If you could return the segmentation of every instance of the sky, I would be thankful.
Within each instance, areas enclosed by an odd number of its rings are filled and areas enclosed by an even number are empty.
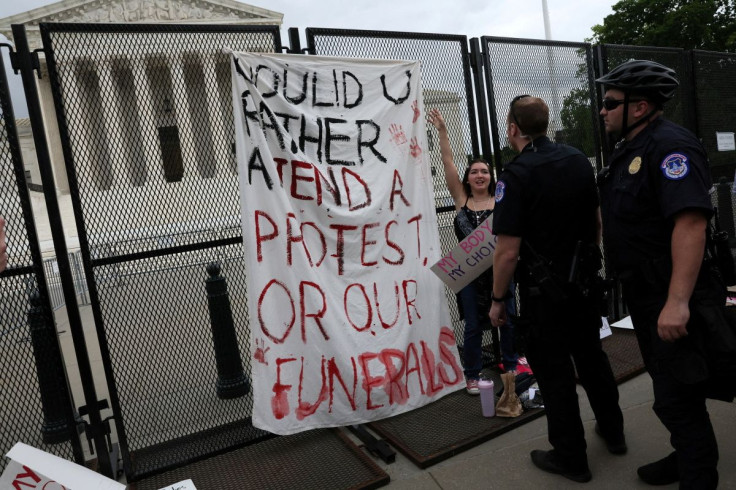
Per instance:
[[[287,28],[293,27],[300,28],[302,47],[306,46],[304,31],[308,27],[401,31],[462,35],[469,37],[493,36],[530,39],[546,39],[543,9],[543,0],[308,0],[254,0],[245,3],[284,14],[282,26],[282,44],[288,44]],[[612,12],[612,5],[618,0],[547,0],[551,40],[581,42],[592,36],[591,26],[603,23],[603,19]],[[26,0],[20,1],[0,0],[0,19],[56,2],[50,0]],[[16,116],[25,117],[25,101],[19,91],[20,84],[8,74],[13,96]],[[2,49],[6,67],[10,67],[6,49]]]
[[[487,36],[545,39],[543,0],[387,0],[273,0],[267,1],[255,0],[250,4],[284,13],[283,25],[287,27],[299,27],[301,32],[305,27],[349,28],[375,30],[402,31],[465,35],[469,38]],[[611,14],[614,0],[547,0],[550,23],[551,39],[556,40],[581,42],[592,35],[591,26],[602,23],[605,16]]]
[[[284,28],[297,27],[302,31],[307,27],[339,28],[419,32],[466,35],[470,38],[484,35],[538,39],[545,39],[542,0],[299,0],[256,0],[246,3],[284,14],[283,23]],[[611,14],[615,0],[547,0],[552,40],[580,42],[591,36],[591,26],[602,23],[605,16]],[[19,1],[1,0],[0,5],[0,19],[55,2],[48,0],[27,0]]]

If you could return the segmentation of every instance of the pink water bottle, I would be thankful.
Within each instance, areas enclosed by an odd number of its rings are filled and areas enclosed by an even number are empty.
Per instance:
[[[491,417],[495,416],[495,408],[494,385],[493,380],[479,379],[478,385],[480,392],[480,396],[483,416],[487,417]]]

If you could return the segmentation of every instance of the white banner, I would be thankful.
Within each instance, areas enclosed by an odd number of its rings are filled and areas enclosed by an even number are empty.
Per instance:
[[[418,62],[365,60],[309,56],[233,53],[233,92],[243,231],[246,252],[255,426],[282,435],[314,428],[357,424],[406,412],[465,386],[443,287],[429,268],[441,255],[426,142],[426,128]]]

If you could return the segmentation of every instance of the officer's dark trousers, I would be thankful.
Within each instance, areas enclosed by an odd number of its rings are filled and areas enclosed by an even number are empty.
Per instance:
[[[662,342],[657,333],[657,321],[666,299],[665,287],[658,288],[642,280],[624,281],[624,293],[645,363],[653,382],[655,413],[670,433],[670,441],[676,452],[680,476],[680,488],[695,489],[711,489],[717,487],[718,480],[717,465],[719,456],[716,440],[706,407],[705,382],[697,382],[698,374],[703,368],[693,355],[687,338],[671,343]],[[691,307],[691,321],[688,325],[688,330],[698,327],[691,322],[698,320]],[[654,460],[667,455],[653,455]]]
[[[586,392],[600,428],[604,434],[617,437],[623,434],[623,417],[618,402],[618,391],[608,358],[601,346],[600,335],[601,319],[596,307],[578,295],[571,294],[568,300],[561,302],[551,301],[544,297],[523,295],[521,305],[523,318],[531,323],[525,336],[527,344],[527,358],[538,382],[544,402],[548,426],[548,437],[557,460],[571,470],[587,469],[586,445],[576,389],[576,368],[581,383]]]

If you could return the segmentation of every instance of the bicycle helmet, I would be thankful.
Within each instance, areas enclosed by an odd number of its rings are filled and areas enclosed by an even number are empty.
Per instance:
[[[631,60],[617,66],[607,74],[597,79],[596,82],[610,88],[618,89],[625,93],[641,94],[660,104],[672,99],[679,85],[675,71],[661,64],[647,60]]]

